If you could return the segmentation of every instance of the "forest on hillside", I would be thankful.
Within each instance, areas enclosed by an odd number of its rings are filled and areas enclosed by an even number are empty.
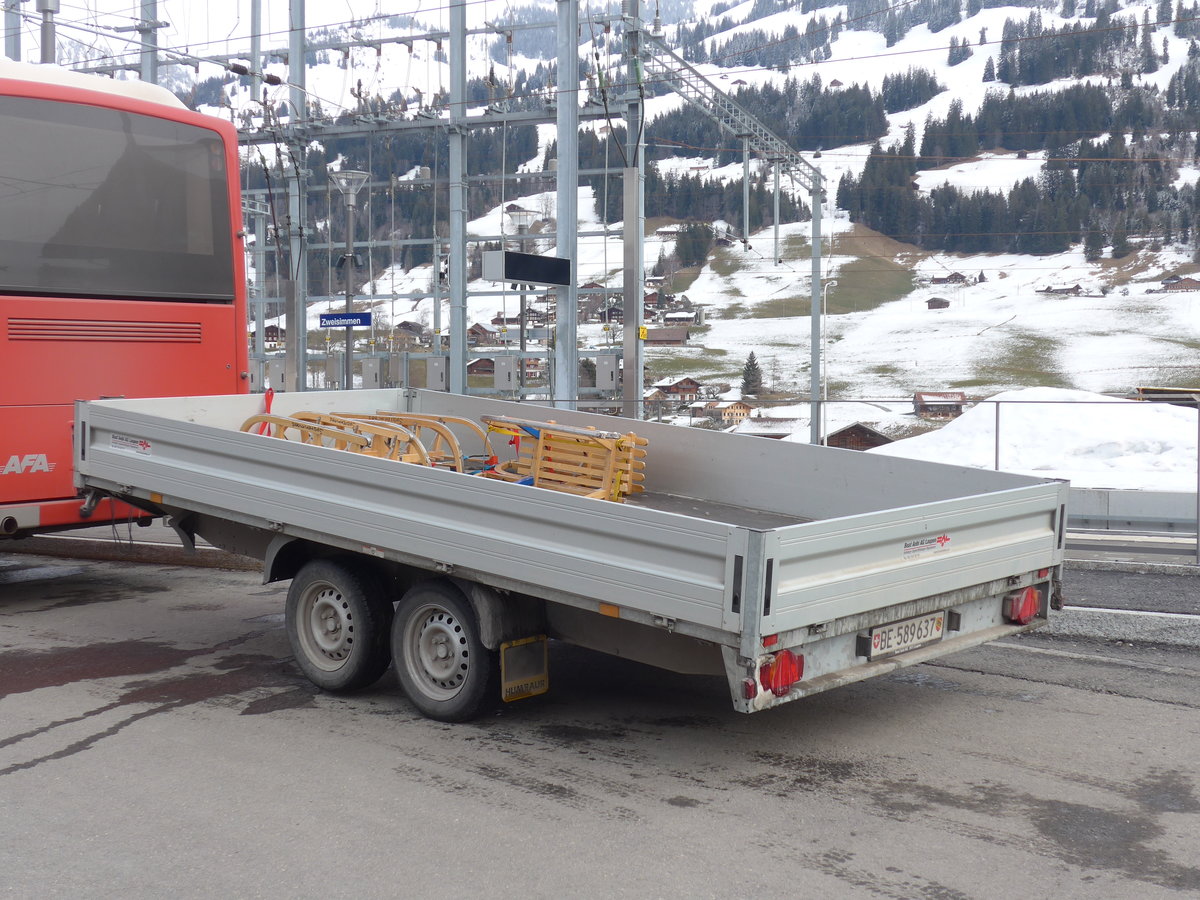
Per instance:
[[[1075,20],[1058,27],[1046,24],[1041,6],[1032,4],[1023,19],[1007,19],[999,36],[980,30],[978,46],[998,43],[998,53],[983,69],[983,81],[994,85],[977,110],[966,110],[955,100],[944,117],[927,116],[918,129],[910,125],[900,140],[885,144],[890,115],[919,108],[947,89],[931,71],[916,66],[886,77],[877,91],[863,84],[825,84],[820,76],[788,76],[774,86],[733,85],[736,101],[800,152],[867,144],[872,149],[860,175],[844,177],[836,188],[836,204],[853,219],[892,237],[929,250],[1049,254],[1081,243],[1090,258],[1128,253],[1132,241],[1196,244],[1197,190],[1178,171],[1198,163],[1196,119],[1200,109],[1200,4],[1160,0],[1154,21],[1148,8],[1139,22],[1121,15],[1117,0],[1062,0],[1061,13]],[[311,242],[343,240],[343,217],[333,215],[325,169],[329,160],[371,172],[375,183],[392,184],[393,203],[378,202],[359,210],[357,228],[382,244],[447,230],[449,206],[445,189],[402,184],[395,177],[427,166],[434,181],[445,176],[444,134],[430,130],[394,133],[372,140],[334,138],[309,150]],[[750,186],[749,221],[743,221],[743,186],[738,179],[723,182],[659,166],[668,159],[706,157],[719,166],[741,161],[741,146],[713,121],[686,106],[651,120],[646,126],[646,215],[707,225],[722,219],[741,235],[772,224],[772,189],[764,172]],[[804,30],[773,34],[742,28],[737,37],[721,38],[731,27],[718,3],[711,18],[678,26],[683,53],[697,60],[776,67],[785,72],[796,60],[820,61],[843,28],[872,28],[896,39],[921,22],[938,31],[991,4],[989,0],[918,0],[884,16],[855,17],[862,0],[851,2],[845,22],[833,0],[755,0],[751,21],[792,7],[808,12],[836,6],[831,18],[813,17]],[[471,130],[467,143],[471,181],[468,216],[477,217],[515,195],[553,190],[553,174],[513,187],[497,176],[535,158],[548,171],[558,147],[541,148],[533,125]],[[914,176],[986,153],[1045,153],[1041,174],[1004,190],[962,191],[947,184],[922,194]],[[604,222],[620,222],[625,128],[616,118],[601,133],[588,129],[580,135],[580,168],[614,170],[614,175],[586,174]],[[546,62],[506,87],[521,105],[558,81],[553,62]],[[407,269],[430,261],[430,247],[415,244],[372,249],[376,269],[396,263]],[[1188,41],[1185,60],[1163,91],[1142,79],[1170,60],[1166,29]],[[261,157],[251,163],[247,187],[269,187],[278,160]],[[500,88],[492,72],[469,83],[471,100],[491,102]],[[804,220],[810,212],[802,200],[784,197],[779,214],[782,222]],[[969,42],[952,41],[946,63],[959,64],[974,52]],[[315,291],[331,280],[325,264],[315,258],[310,269]],[[228,78],[198,85],[191,100],[222,90]],[[1050,83],[1084,78],[1089,81],[1053,89]]]

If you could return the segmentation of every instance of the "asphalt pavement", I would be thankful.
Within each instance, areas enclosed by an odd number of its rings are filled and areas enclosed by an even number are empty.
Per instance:
[[[502,707],[474,722],[452,725],[422,719],[398,690],[393,672],[360,693],[333,695],[315,690],[292,661],[283,625],[284,584],[263,585],[255,571],[0,553],[0,896],[18,898],[382,898],[741,897],[791,894],[842,900],[1175,898],[1200,895],[1195,836],[1200,832],[1200,654],[1178,646],[1037,631],[751,715],[734,713],[723,678],[680,675],[557,643],[551,645],[551,693]],[[1142,589],[1164,597],[1192,577],[1118,573],[1084,582],[1089,603]]]

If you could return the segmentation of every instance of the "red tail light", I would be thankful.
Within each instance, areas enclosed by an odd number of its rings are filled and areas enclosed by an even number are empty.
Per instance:
[[[1040,612],[1042,600],[1041,593],[1037,588],[1030,586],[1016,593],[1006,596],[1004,603],[1004,615],[1010,622],[1020,625],[1029,624]]]
[[[769,690],[778,697],[786,696],[794,683],[798,682],[803,677],[804,660],[803,656],[798,656],[789,650],[783,650],[773,654],[769,662],[763,664],[760,669],[760,682],[764,690]]]

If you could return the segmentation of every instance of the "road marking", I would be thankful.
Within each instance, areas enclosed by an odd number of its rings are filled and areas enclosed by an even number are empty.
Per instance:
[[[1183,534],[1173,534],[1161,532],[1130,532],[1110,531],[1100,532],[1078,531],[1067,531],[1068,540],[1095,541],[1105,543],[1150,543],[1195,545],[1196,539],[1195,535]]]
[[[1067,605],[1062,610],[1082,612],[1091,612],[1121,615],[1157,617],[1192,621],[1200,623],[1200,614],[1185,614],[1166,612],[1158,612],[1150,611]]]
[[[1030,653],[1082,661],[1100,662],[1115,665],[1167,674],[1182,674],[1193,675],[1197,673],[1193,670],[1123,659],[1095,654],[1088,654],[1043,647],[1036,647],[1013,643],[1003,640],[992,642],[991,646],[1018,650]]]

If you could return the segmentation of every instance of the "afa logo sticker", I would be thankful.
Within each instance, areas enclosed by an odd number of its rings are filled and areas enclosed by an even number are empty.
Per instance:
[[[14,453],[0,471],[0,475],[21,474],[28,474],[41,472],[48,473],[55,469],[56,464],[50,462],[45,454],[29,454],[21,456]]]

